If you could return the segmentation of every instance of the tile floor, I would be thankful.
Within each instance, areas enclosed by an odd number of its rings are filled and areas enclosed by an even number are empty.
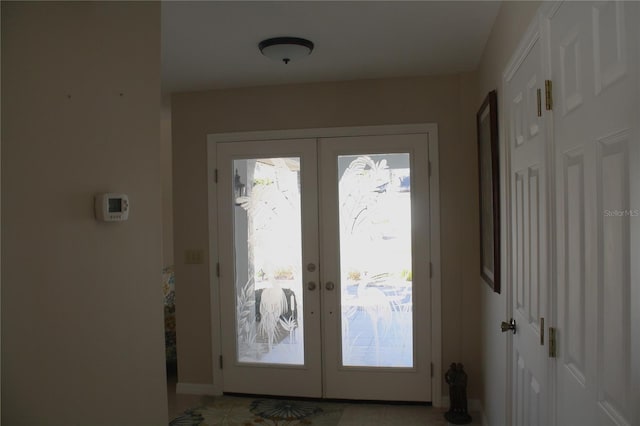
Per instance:
[[[338,426],[444,426],[448,425],[443,415],[446,409],[419,405],[397,405],[354,403],[345,403],[344,410]],[[176,394],[176,374],[168,374],[169,415],[172,420],[187,409],[205,405],[212,397],[205,396]],[[481,426],[482,422],[479,413],[470,412],[473,419],[471,426]]]

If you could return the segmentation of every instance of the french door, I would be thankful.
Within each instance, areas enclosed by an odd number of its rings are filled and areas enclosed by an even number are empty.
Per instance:
[[[226,142],[216,143],[218,243],[222,369],[223,392],[354,399],[431,401],[430,358],[431,354],[429,246],[428,135],[420,134]]]

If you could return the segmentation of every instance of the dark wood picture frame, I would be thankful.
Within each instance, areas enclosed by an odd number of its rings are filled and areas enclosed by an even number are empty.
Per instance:
[[[497,103],[497,94],[495,89],[488,94],[477,113],[476,117],[478,146],[479,194],[480,229],[480,267],[481,277],[496,293],[500,293],[501,286],[500,277],[500,220],[499,149]]]

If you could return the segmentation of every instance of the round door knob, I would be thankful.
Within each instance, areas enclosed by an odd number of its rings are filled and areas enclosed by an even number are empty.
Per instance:
[[[309,291],[314,291],[316,288],[316,283],[312,281],[309,281],[307,285]]]
[[[334,289],[335,288],[335,284],[332,282],[330,281],[325,284],[325,286],[326,290],[330,291]]]
[[[507,322],[502,321],[501,324],[501,331],[504,332],[511,330],[515,335],[516,333],[516,321],[512,318]]]

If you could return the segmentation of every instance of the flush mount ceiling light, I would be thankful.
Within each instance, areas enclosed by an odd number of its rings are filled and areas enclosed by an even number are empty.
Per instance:
[[[287,64],[291,61],[310,55],[315,45],[310,41],[302,38],[290,37],[277,37],[264,40],[260,42],[258,47],[263,55],[275,61],[281,61]]]

